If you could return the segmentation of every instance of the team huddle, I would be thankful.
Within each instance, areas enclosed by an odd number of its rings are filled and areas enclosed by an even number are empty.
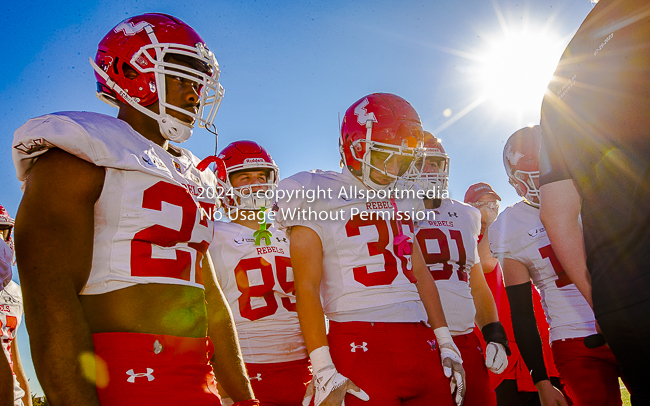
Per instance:
[[[417,110],[404,98],[388,93],[367,94],[350,105],[342,119],[339,141],[342,171],[308,170],[280,180],[280,170],[265,147],[252,140],[238,140],[203,160],[176,144],[189,139],[195,124],[210,131],[224,93],[217,60],[199,35],[180,19],[162,14],[145,14],[123,20],[103,38],[92,64],[98,83],[98,98],[120,109],[117,118],[91,112],[60,112],[34,118],[15,131],[12,156],[24,194],[15,222],[7,220],[8,233],[3,233],[3,294],[15,299],[28,317],[33,363],[50,405],[262,405],[266,406],[413,405],[621,405],[618,363],[598,332],[591,305],[563,270],[540,219],[539,168],[541,137],[540,126],[522,128],[509,138],[502,153],[507,176],[522,200],[498,215],[500,196],[485,182],[470,186],[463,202],[448,197],[450,160],[440,139],[423,129]],[[0,302],[3,346],[11,365],[16,311]],[[30,404],[21,385],[16,379],[11,398],[15,405]],[[22,289],[8,279],[14,254],[12,227],[15,235],[15,253]],[[361,190],[365,193],[338,193],[342,190]]]

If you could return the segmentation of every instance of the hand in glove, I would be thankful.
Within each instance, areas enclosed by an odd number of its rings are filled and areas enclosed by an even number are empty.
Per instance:
[[[349,379],[338,372],[332,362],[329,352],[329,347],[323,346],[311,352],[310,357],[314,373],[313,378],[307,389],[305,396],[302,402],[303,406],[307,406],[315,395],[314,406],[345,406],[344,400],[346,393],[350,393],[360,399],[365,401],[369,400],[369,396]]]
[[[481,329],[486,345],[485,360],[486,366],[491,372],[499,374],[506,370],[508,363],[507,356],[511,355],[505,330],[500,322],[494,322],[486,325]]]
[[[462,360],[460,352],[454,343],[447,327],[441,327],[434,330],[440,351],[440,355],[445,376],[451,379],[450,384],[452,393],[457,392],[454,398],[456,405],[461,406],[463,402],[466,390],[465,385],[465,372],[462,366]]]

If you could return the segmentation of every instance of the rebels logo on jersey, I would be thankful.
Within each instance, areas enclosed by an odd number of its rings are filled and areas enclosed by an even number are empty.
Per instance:
[[[284,362],[306,358],[306,350],[300,329],[296,309],[294,290],[294,280],[289,251],[289,243],[285,233],[270,226],[268,230],[272,232],[271,245],[256,246],[253,236],[254,230],[235,223],[216,222],[215,227],[215,234],[213,242],[209,248],[219,283],[233,312],[245,361],[255,363]]]

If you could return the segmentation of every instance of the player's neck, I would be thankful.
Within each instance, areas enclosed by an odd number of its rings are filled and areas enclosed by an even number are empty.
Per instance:
[[[169,142],[161,135],[160,128],[156,120],[140,112],[131,106],[126,104],[121,104],[117,118],[123,120],[142,136],[160,146],[164,149],[175,155],[173,150],[169,148]]]
[[[260,227],[260,220],[258,220],[258,211],[246,210],[238,210],[236,219],[231,220],[231,222],[257,231]]]
[[[423,199],[424,205],[426,209],[435,209],[440,207],[442,202],[442,200],[440,199],[425,199],[427,198]]]

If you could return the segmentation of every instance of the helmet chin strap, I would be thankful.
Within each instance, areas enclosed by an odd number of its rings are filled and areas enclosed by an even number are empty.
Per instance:
[[[158,122],[161,134],[166,139],[178,143],[182,143],[188,140],[191,136],[194,130],[175,118],[165,114],[156,118],[157,122]]]

